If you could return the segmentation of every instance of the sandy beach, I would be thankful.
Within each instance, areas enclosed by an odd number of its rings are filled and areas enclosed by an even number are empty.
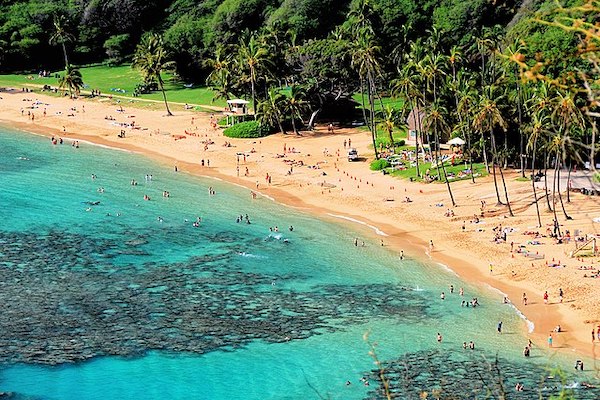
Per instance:
[[[0,121],[8,126],[65,140],[68,145],[74,140],[83,140],[142,153],[180,172],[215,177],[247,187],[249,199],[252,191],[258,194],[256,201],[277,201],[333,221],[352,220],[364,241],[371,246],[388,246],[410,257],[428,259],[447,265],[464,279],[482,286],[488,285],[506,294],[510,300],[535,327],[530,336],[536,345],[545,347],[548,335],[560,324],[563,332],[555,333],[553,346],[558,351],[574,351],[594,357],[597,340],[592,343],[591,333],[600,323],[600,279],[587,277],[599,268],[597,257],[568,257],[576,247],[575,240],[559,244],[545,234],[552,229],[553,216],[543,201],[539,202],[544,227],[537,229],[537,217],[530,182],[517,181],[518,171],[505,173],[515,217],[509,217],[505,206],[496,206],[492,177],[451,183],[457,206],[452,208],[445,185],[408,182],[369,170],[371,137],[367,131],[336,129],[331,134],[325,125],[301,135],[279,134],[260,139],[230,139],[223,136],[221,129],[211,128],[211,118],[221,118],[217,110],[214,115],[186,110],[183,105],[171,104],[175,116],[166,117],[164,112],[142,109],[125,99],[92,98],[74,100],[24,92],[19,89],[0,92]],[[594,218],[600,217],[600,197],[571,193],[571,202],[565,205],[572,220],[566,220],[560,214],[561,230],[591,235],[599,233]],[[350,163],[345,155],[349,140],[362,159]],[[494,227],[509,228],[506,242],[496,243]],[[481,216],[482,201],[487,202],[479,223],[473,222],[475,215]],[[545,257],[526,257],[520,248]],[[542,299],[545,291],[549,294],[548,305]],[[522,302],[523,292],[528,298],[527,306]],[[563,301],[558,300],[560,288],[564,293]],[[524,234],[539,231],[539,236]],[[498,301],[503,302],[503,295],[498,293]],[[446,215],[451,208],[454,216]]]

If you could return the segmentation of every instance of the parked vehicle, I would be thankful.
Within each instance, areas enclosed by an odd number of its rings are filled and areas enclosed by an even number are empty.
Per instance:
[[[356,161],[358,158],[358,153],[356,149],[357,148],[350,148],[348,152],[348,160],[351,161]]]

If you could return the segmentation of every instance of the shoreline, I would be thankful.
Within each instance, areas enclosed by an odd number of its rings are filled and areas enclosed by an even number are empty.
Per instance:
[[[595,358],[595,344],[590,347],[589,331],[600,318],[587,304],[595,305],[600,298],[598,280],[583,281],[595,285],[592,290],[568,286],[561,276],[549,277],[543,262],[537,261],[538,266],[529,267],[530,261],[507,251],[507,244],[492,245],[485,243],[494,223],[505,222],[513,227],[518,219],[523,230],[533,224],[531,205],[512,218],[497,217],[495,209],[485,220],[485,240],[478,231],[460,232],[461,222],[477,212],[480,199],[493,197],[490,176],[473,185],[466,181],[453,183],[458,205],[454,210],[460,218],[448,219],[440,215],[447,207],[431,208],[435,204],[447,202],[446,185],[430,185],[407,182],[373,173],[364,162],[350,164],[340,156],[340,142],[350,136],[360,153],[366,154],[370,139],[365,132],[346,130],[328,136],[320,131],[300,137],[278,134],[256,140],[223,138],[221,132],[209,130],[208,115],[187,111],[177,111],[175,117],[161,117],[160,112],[134,109],[135,117],[147,130],[128,130],[126,139],[116,138],[117,127],[107,127],[103,115],[110,115],[110,105],[90,100],[77,100],[49,97],[35,93],[5,92],[0,104],[0,122],[12,127],[44,136],[62,136],[68,140],[85,140],[97,145],[141,154],[167,166],[176,165],[181,172],[217,179],[255,191],[262,197],[314,215],[346,224],[350,222],[366,237],[382,240],[394,251],[404,251],[410,256],[444,265],[465,281],[507,294],[518,314],[535,325],[535,332],[529,335],[537,346],[544,347],[547,334],[559,323],[565,332],[555,336],[556,351],[574,351]],[[25,121],[19,110],[25,104],[23,98],[41,97],[46,105],[66,110],[85,103],[86,110],[72,118],[62,114],[36,119],[35,123]],[[195,135],[178,141],[169,136],[155,134],[168,119],[170,130],[185,131],[192,116],[196,121]],[[567,301],[563,304],[544,305],[540,300],[544,290],[557,285],[565,288]],[[243,145],[250,161],[242,166],[253,169],[249,177],[239,177],[234,173],[236,165],[235,155]],[[287,164],[281,168],[280,162],[291,157],[303,159],[304,168],[296,166],[296,173],[286,175]],[[202,150],[201,139],[221,142],[226,139],[236,146]],[[566,259],[564,248],[540,247],[547,255]],[[298,147],[301,153],[283,153],[285,157],[279,157],[280,149],[290,143]],[[507,182],[516,193],[526,198],[525,192],[518,192],[529,182]],[[404,190],[400,195],[413,197],[413,203],[405,204],[396,200],[401,185]],[[531,301],[527,307],[517,304],[522,292],[527,292]],[[211,156],[211,168],[198,165],[198,158]],[[272,185],[261,183],[265,172],[274,177]],[[427,253],[428,241],[436,239],[433,254]],[[494,274],[486,274],[489,262],[494,264]],[[574,195],[581,205],[589,199]],[[576,279],[580,274],[572,267],[569,271]],[[327,153],[337,145],[337,156]],[[537,273],[529,277],[527,271],[533,267]],[[569,267],[577,265],[574,259],[568,259]],[[312,164],[318,167],[307,171],[305,166]],[[595,231],[590,217],[590,230]],[[594,204],[594,209],[600,209],[600,204]],[[541,276],[548,280],[540,283]],[[575,218],[575,224],[583,222]]]

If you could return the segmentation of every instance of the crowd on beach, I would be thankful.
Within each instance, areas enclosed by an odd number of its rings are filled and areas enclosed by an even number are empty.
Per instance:
[[[232,140],[223,138],[219,130],[211,129],[210,121],[216,121],[216,116],[206,120],[188,110],[177,129],[195,133],[197,137],[189,137],[186,144],[190,150],[180,146],[172,148],[177,152],[189,151],[189,162],[201,166],[202,159],[206,168],[239,177],[241,182],[252,188],[251,195],[255,200],[260,190],[281,189],[290,190],[309,203],[317,193],[323,196],[321,202],[326,205],[342,198],[341,205],[364,204],[364,199],[375,198],[382,194],[391,207],[394,199],[401,196],[395,207],[402,211],[410,206],[411,212],[419,212],[420,208],[442,204],[433,211],[425,209],[426,214],[436,214],[417,223],[443,230],[439,236],[453,235],[460,241],[464,240],[468,243],[478,243],[478,253],[486,247],[479,236],[491,230],[490,245],[508,249],[505,256],[497,258],[495,274],[489,274],[492,280],[507,278],[514,280],[530,279],[534,284],[537,277],[547,272],[535,272],[542,265],[562,270],[580,271],[579,277],[599,277],[600,271],[594,266],[592,257],[575,257],[564,263],[566,256],[557,258],[556,254],[564,254],[565,245],[576,243],[582,245],[588,241],[586,234],[572,233],[577,226],[570,222],[558,232],[555,221],[543,228],[530,228],[531,223],[511,231],[503,221],[502,207],[486,205],[486,193],[463,188],[462,191],[470,191],[469,200],[462,199],[460,208],[446,207],[442,188],[435,185],[406,184],[364,171],[364,165],[345,162],[345,150],[355,147],[365,148],[369,140],[363,140],[360,135],[337,129],[330,140],[326,138],[318,144],[309,144],[308,139],[286,137],[257,141]],[[149,119],[147,112],[135,109],[139,117],[134,120],[119,103],[115,112],[106,105],[102,109],[98,129],[108,132],[114,127],[113,122],[124,124],[111,132],[115,139],[125,138],[123,130],[128,129],[126,143],[138,143],[142,139],[153,145],[153,152],[172,145],[176,136],[156,133],[164,131],[164,118]],[[82,116],[86,106],[80,100],[58,99],[65,106],[57,106],[54,100],[33,100],[28,88],[22,100],[31,104],[22,108],[21,118],[28,118],[29,123],[63,125],[64,136],[84,132]],[[415,155],[410,152],[401,152],[398,156],[408,163],[413,162]],[[436,257],[443,255],[443,251],[437,252],[431,241],[425,252]],[[448,247],[448,237],[435,241],[442,251]],[[56,122],[46,123],[42,109]],[[543,285],[551,285],[544,280],[534,291],[544,290]],[[215,149],[214,142],[223,139],[225,144]],[[89,111],[87,111],[85,124],[93,122]],[[153,128],[146,131],[140,128],[140,122]],[[282,160],[280,167],[269,159]],[[581,295],[573,294],[579,303],[583,300]],[[489,249],[499,256],[503,251]],[[451,231],[453,226],[457,227],[458,233]],[[264,178],[265,186],[258,184]],[[519,240],[522,234],[527,240]],[[57,145],[61,138],[56,137]]]

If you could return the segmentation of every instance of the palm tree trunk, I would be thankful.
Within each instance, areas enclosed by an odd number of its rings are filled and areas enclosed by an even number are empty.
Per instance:
[[[162,78],[161,78],[159,74],[158,82],[163,96],[163,97],[166,108],[167,114],[168,116],[172,116],[173,115],[170,110],[168,104],[166,94],[165,92]]]
[[[413,105],[412,109],[413,119],[415,130],[415,145],[416,167],[416,177],[418,178],[420,177],[419,162],[419,152],[418,154],[419,149],[418,145],[419,137],[419,131],[417,125],[417,116],[418,112],[416,109],[416,101],[415,101],[411,104]]]
[[[556,226],[557,228],[556,230],[557,236],[560,236],[560,226],[558,223],[558,221],[556,209],[556,187],[558,171],[558,166],[559,164],[557,159],[555,162],[555,164],[553,181],[552,196],[553,210],[555,228]]]
[[[593,118],[592,121],[592,132],[590,148],[590,167],[592,171],[595,171],[595,144],[597,129],[597,124],[595,118]]]
[[[558,195],[562,210],[566,220],[572,220],[572,216],[571,218],[566,212],[563,201],[562,196],[560,189],[560,164],[557,160],[557,187]],[[568,184],[567,186],[567,191],[568,189]]]
[[[257,117],[256,113],[257,107],[256,99],[255,86],[255,81],[254,74],[255,73],[251,72],[251,89],[253,105],[253,111],[255,121]]]
[[[569,166],[567,180],[567,192],[566,190],[567,196],[567,202],[569,203],[571,202],[570,198],[570,194],[571,184],[570,186],[571,178],[570,180],[572,169],[572,164],[570,161]]]
[[[486,168],[488,174],[490,173],[490,169],[488,160],[487,155],[486,147],[485,143],[485,137],[483,131],[481,135],[482,148],[482,152],[484,160],[484,164]]]
[[[509,211],[509,215],[512,217],[514,217],[514,216],[510,203],[508,195],[506,184],[503,173],[502,168],[499,168],[500,176],[501,174],[501,179],[503,186],[507,206]]]
[[[518,80],[516,84],[517,88],[517,105],[519,130],[520,142],[520,155],[519,153],[520,163],[521,175],[524,179],[525,175],[525,170],[526,168],[524,154],[524,135],[522,127],[522,110],[521,99],[522,97],[521,92],[521,88]]]
[[[298,133],[295,121],[295,116],[293,115],[292,114],[291,119],[292,125],[294,133],[297,135],[299,135],[299,133]]]
[[[490,133],[491,133],[491,143],[492,163],[492,167],[493,175],[495,190],[497,197],[497,205],[503,205],[503,204],[500,198],[496,175],[497,153],[494,133],[493,132],[493,128]]]
[[[545,194],[547,202],[548,211],[552,213],[553,209],[550,204],[550,197],[548,191],[548,185],[547,178],[548,166],[549,158],[548,154],[545,154],[544,171],[544,186]]]
[[[61,43],[64,57],[65,63],[65,67],[66,69],[69,65],[66,49],[66,48],[64,40],[62,40]]]
[[[374,103],[375,102],[374,95],[374,89],[375,89],[373,80],[369,71],[367,75],[368,95],[370,109],[371,127],[372,138],[374,149],[375,159],[379,159],[379,153],[377,149],[376,143],[377,131],[375,118]]]
[[[532,158],[531,175],[532,187],[534,195],[534,199],[538,221],[538,227],[541,228],[542,226],[541,218],[538,199],[536,190],[535,181],[535,165],[536,149],[537,141],[534,142]]]

